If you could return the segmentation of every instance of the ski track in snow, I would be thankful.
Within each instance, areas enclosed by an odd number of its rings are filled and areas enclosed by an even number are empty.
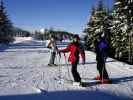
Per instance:
[[[107,59],[106,65],[110,78],[115,79],[117,83],[109,84],[99,84],[97,85],[93,84],[85,88],[78,88],[72,87],[70,83],[59,84],[57,80],[60,80],[59,76],[62,76],[63,79],[68,80],[73,80],[71,73],[71,68],[70,64],[66,61],[63,55],[62,54],[61,59],[59,62],[59,58],[57,55],[55,62],[61,65],[54,67],[48,67],[47,65],[49,58],[49,50],[45,47],[44,43],[38,41],[32,40],[25,40],[27,41],[19,42],[15,42],[15,44],[10,44],[10,46],[6,49],[0,52],[0,91],[1,89],[0,94],[1,96],[12,95],[36,94],[38,93],[49,92],[47,93],[58,91],[79,91],[81,90],[93,92],[99,92],[108,93],[115,96],[131,99],[133,99],[133,70],[132,68],[133,66],[125,64],[121,62],[119,62],[110,58]],[[84,65],[79,64],[78,66],[78,70],[83,80],[87,81],[89,85],[90,80],[95,77],[98,73],[96,69],[96,65],[95,54],[91,52],[87,51],[86,52],[86,64]]]

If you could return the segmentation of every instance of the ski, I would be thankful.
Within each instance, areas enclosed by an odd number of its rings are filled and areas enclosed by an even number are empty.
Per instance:
[[[115,81],[111,79],[110,79],[106,82],[105,82],[101,80],[97,80],[93,78],[91,79],[83,79],[82,84],[83,87],[96,86],[96,85],[105,84],[113,84]]]
[[[82,82],[82,86],[85,87],[95,86],[101,83],[100,81],[93,81],[95,80],[92,81]]]

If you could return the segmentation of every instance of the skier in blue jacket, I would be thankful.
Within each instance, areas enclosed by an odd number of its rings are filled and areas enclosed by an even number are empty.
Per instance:
[[[107,71],[105,67],[105,64],[108,54],[109,45],[104,36],[100,35],[100,38],[96,41],[95,42],[95,47],[96,57],[97,65],[97,69],[100,75],[96,77],[96,79],[101,81],[103,83],[109,83],[110,82],[109,77]]]

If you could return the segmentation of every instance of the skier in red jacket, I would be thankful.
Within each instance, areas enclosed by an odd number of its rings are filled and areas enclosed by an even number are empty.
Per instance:
[[[82,63],[85,64],[85,53],[83,48],[80,43],[80,39],[78,35],[75,35],[73,39],[73,42],[68,45],[67,48],[60,50],[59,49],[59,54],[60,52],[67,53],[65,52],[70,52],[70,54],[68,60],[69,61],[71,62],[72,67],[71,71],[75,82],[76,83],[80,85],[81,83],[81,78],[78,72],[77,71],[77,65],[79,62],[79,55],[80,53],[83,61]]]

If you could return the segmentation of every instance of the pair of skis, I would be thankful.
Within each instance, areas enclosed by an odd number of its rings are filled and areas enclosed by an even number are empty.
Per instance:
[[[84,81],[80,83],[80,86],[83,87],[88,87],[102,84],[112,84],[113,82],[114,81],[110,79],[108,83],[102,83],[102,80],[90,79],[84,79],[86,80],[82,80]],[[55,80],[56,80],[58,84],[69,84],[73,85],[74,81],[72,80],[65,79],[61,78],[55,78]]]

